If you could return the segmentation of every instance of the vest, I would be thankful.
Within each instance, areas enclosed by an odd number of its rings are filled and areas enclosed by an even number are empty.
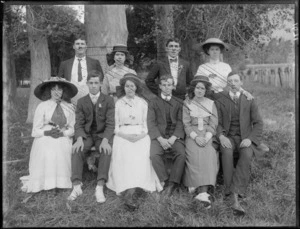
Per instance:
[[[93,105],[93,120],[91,126],[91,133],[96,133],[97,132],[97,128],[96,115],[96,105]]]
[[[231,106],[231,119],[229,131],[229,135],[232,136],[240,136],[240,123],[239,119],[240,111],[240,96],[237,102],[237,104],[232,103],[235,105]]]

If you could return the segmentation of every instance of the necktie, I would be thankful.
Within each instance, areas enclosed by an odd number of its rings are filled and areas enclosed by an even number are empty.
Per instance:
[[[93,104],[95,105],[98,99],[97,96],[92,96],[94,97],[91,97]]]
[[[63,128],[67,122],[66,116],[65,115],[60,104],[60,102],[57,102],[57,105],[55,110],[53,114],[51,119],[53,123],[57,124],[60,128]]]
[[[238,101],[238,96],[234,93],[233,98],[233,100],[236,104]]]
[[[177,62],[177,58],[172,58],[174,59],[170,59],[170,63]]]
[[[80,63],[82,59],[78,59],[78,81],[79,83],[82,79],[82,73],[81,68],[82,70],[81,66],[81,63]]]

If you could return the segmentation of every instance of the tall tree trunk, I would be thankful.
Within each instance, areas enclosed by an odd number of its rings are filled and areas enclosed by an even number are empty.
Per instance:
[[[161,59],[161,58],[165,57],[166,54],[165,47],[167,39],[174,37],[174,29],[173,14],[173,10],[172,5],[154,5],[154,9],[156,17],[156,31],[157,51],[157,59]]]
[[[7,35],[5,31],[6,26],[6,22],[4,21],[3,29],[2,33],[3,57],[2,62],[3,70],[2,68],[3,80],[3,109],[2,113],[3,117],[2,116],[3,122],[3,129],[2,140],[3,144],[2,161],[5,162],[7,157],[7,153],[8,133],[8,113],[10,108],[9,101],[9,88],[8,84],[10,76],[10,66],[8,42]],[[7,211],[9,206],[9,204],[7,196],[7,187],[6,183],[7,173],[7,168],[6,163],[3,163],[3,196],[3,209],[4,215]]]
[[[86,54],[91,57],[99,60],[102,68],[105,73],[108,67],[107,63],[106,54],[111,50],[114,45],[119,44],[123,44],[127,45],[128,32],[127,27],[126,17],[125,10],[125,5],[85,5],[85,29],[87,40],[88,49]]]
[[[41,101],[35,97],[34,92],[35,87],[40,83],[51,76],[50,56],[49,53],[47,38],[46,34],[40,29],[35,29],[35,25],[38,19],[35,11],[30,8],[35,6],[26,6],[26,20],[28,25],[27,27],[29,40],[30,52],[31,67],[30,90],[30,94],[28,110],[27,123],[32,123],[33,121],[34,113],[37,106]]]

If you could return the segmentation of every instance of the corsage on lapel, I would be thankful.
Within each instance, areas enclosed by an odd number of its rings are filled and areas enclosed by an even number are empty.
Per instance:
[[[98,106],[100,107],[98,108],[102,108],[102,106],[100,102]]]
[[[183,68],[183,65],[179,65],[178,68],[178,76],[179,76]]]

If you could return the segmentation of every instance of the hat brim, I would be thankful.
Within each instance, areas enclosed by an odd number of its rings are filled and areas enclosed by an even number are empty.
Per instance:
[[[65,93],[67,98],[71,99],[72,98],[78,93],[78,91],[77,87],[73,84],[67,81],[47,81],[40,84],[36,87],[34,91],[34,95],[38,98],[43,101],[48,100],[46,99],[45,98],[44,93],[46,88],[56,84],[60,85],[65,88],[68,89],[63,92],[64,93]]]
[[[225,51],[228,51],[230,49],[229,45],[225,43],[210,42],[206,43],[205,42],[201,43],[198,43],[192,46],[192,49],[197,50],[202,49],[200,50],[204,51],[203,47],[206,45],[213,45],[213,44],[217,45],[221,45],[223,46]]]
[[[190,82],[191,86],[192,84],[196,84],[200,82],[203,83],[207,84],[209,87],[213,84],[212,83],[208,81],[199,79],[194,79]]]
[[[122,78],[121,77],[119,84],[120,82],[120,85],[126,82],[126,80],[133,80],[133,81],[138,83],[141,84],[142,83],[141,79],[140,79],[136,76],[127,76]]]

